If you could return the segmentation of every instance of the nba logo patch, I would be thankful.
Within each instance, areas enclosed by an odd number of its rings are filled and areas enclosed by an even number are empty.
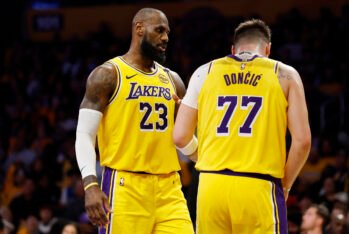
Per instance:
[[[120,184],[119,182],[120,186],[124,186],[124,178],[122,176],[120,179]]]
[[[241,65],[241,70],[244,70],[246,65],[247,64],[243,63]]]

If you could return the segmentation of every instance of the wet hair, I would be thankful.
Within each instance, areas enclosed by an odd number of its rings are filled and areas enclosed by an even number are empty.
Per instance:
[[[242,22],[239,25],[235,30],[234,35],[234,40],[233,42],[235,46],[241,39],[249,41],[254,41],[260,39],[268,43],[271,42],[271,31],[268,25],[263,21],[259,19],[253,19]]]

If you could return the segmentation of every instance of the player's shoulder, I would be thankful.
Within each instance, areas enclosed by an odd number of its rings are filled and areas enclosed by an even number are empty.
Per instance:
[[[204,75],[208,74],[210,69],[212,65],[217,59],[213,60],[212,60],[209,62],[201,65],[194,71],[193,76],[196,75]]]
[[[154,61],[156,67],[161,70],[171,75],[171,77],[177,77],[177,76],[179,77],[178,73],[165,66],[158,63],[159,62]]]
[[[279,62],[277,75],[279,80],[284,80],[291,84],[298,84],[302,83],[301,77],[296,69],[290,65],[286,64],[282,62]]]
[[[167,67],[155,61],[154,60],[155,67],[166,72],[174,72],[174,71]]]
[[[92,70],[90,74],[87,79],[86,88],[86,90],[93,91],[95,94],[98,93],[103,96],[104,95],[111,95],[115,88],[117,83],[115,69],[112,64],[104,63],[103,63]]]
[[[111,75],[115,75],[115,68],[113,64],[108,62],[104,62],[106,63],[101,64],[93,69],[91,72],[89,77],[93,79],[96,78],[100,79],[102,77],[109,77]]]
[[[290,65],[284,63],[280,61],[278,61],[278,69],[280,74],[280,72],[282,73],[293,74],[297,74],[298,76],[298,71],[293,67]]]
[[[202,64],[203,68],[207,68],[206,67],[209,69],[213,66],[222,65],[226,65],[230,64],[235,60],[230,59],[228,54],[227,56],[221,57],[214,59],[207,63],[203,65]]]
[[[166,73],[167,73],[170,78],[175,84],[177,86],[179,85],[176,83],[182,83],[182,80],[179,74],[176,72],[167,67],[164,66],[156,62],[155,62],[157,67]]]

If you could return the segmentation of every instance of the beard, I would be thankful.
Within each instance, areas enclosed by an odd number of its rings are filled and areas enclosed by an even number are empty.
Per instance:
[[[160,51],[154,46],[144,37],[141,43],[141,51],[144,56],[161,64],[163,64],[166,60],[166,56],[165,52],[162,52]]]

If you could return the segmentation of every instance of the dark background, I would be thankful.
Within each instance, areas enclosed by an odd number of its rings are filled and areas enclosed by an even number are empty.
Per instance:
[[[197,1],[115,1],[109,0],[101,1],[85,0],[44,2],[14,0],[3,4],[0,10],[1,41],[0,48],[0,167],[0,213],[4,220],[7,228],[26,230],[30,233],[45,233],[45,227],[51,227],[54,222],[58,234],[61,226],[70,221],[77,222],[85,233],[94,231],[87,221],[83,205],[83,190],[74,152],[75,130],[79,105],[83,97],[86,78],[93,68],[111,58],[126,52],[130,41],[130,32],[126,31],[121,35],[116,35],[110,23],[101,21],[98,29],[67,37],[60,33],[69,22],[64,14],[53,15],[51,10],[87,7],[93,8],[98,5],[132,7],[134,3],[140,7],[171,3],[184,4]],[[333,215],[332,221],[326,228],[328,233],[335,233],[333,229],[337,212],[343,212],[348,226],[347,214],[349,185],[348,170],[349,128],[348,124],[349,24],[349,6],[347,1],[336,1],[336,8],[315,1],[314,10],[308,14],[294,1],[295,5],[267,20],[272,30],[272,51],[271,58],[280,60],[296,68],[301,75],[305,88],[312,133],[312,149],[307,164],[291,191],[288,206],[290,233],[298,233],[303,213],[311,203],[325,204]],[[245,19],[253,17],[258,18],[259,14],[248,14],[244,11],[231,15],[224,14],[214,7],[200,6],[182,13],[180,17],[169,17],[171,30],[167,66],[178,72],[186,84],[192,73],[198,66],[215,58],[224,56],[230,53],[231,41],[234,28]],[[191,162],[183,162],[183,190],[187,198],[193,220],[195,220],[195,204],[197,175]],[[28,18],[28,12],[40,10],[40,16],[47,12],[53,23],[43,28],[32,18]],[[51,36],[36,40],[31,32],[46,32]]]

